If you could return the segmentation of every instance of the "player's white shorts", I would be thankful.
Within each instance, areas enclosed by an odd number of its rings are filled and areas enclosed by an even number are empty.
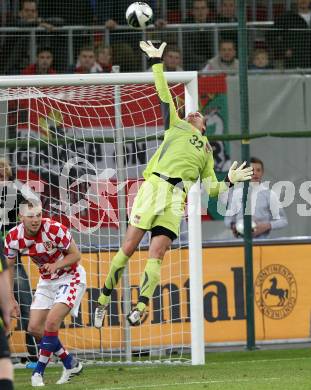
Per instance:
[[[42,310],[51,309],[55,303],[63,303],[71,308],[71,315],[77,317],[80,304],[86,289],[86,274],[84,269],[80,264],[74,274],[65,274],[57,279],[40,279],[36,289],[30,310],[35,309],[35,310],[44,309]]]

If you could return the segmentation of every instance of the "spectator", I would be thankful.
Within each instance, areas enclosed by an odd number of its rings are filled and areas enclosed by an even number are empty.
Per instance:
[[[91,47],[84,47],[80,49],[80,52],[78,58],[77,64],[73,66],[69,69],[69,73],[99,73],[103,72],[103,70],[99,63],[96,62],[96,58],[94,49]]]
[[[216,17],[218,23],[235,23],[237,22],[236,11],[236,7],[235,0],[222,0],[219,12]]]
[[[251,198],[252,212],[252,220],[257,224],[253,230],[253,237],[258,238],[267,238],[271,230],[283,228],[288,224],[286,216],[284,211],[275,192],[267,187],[262,182],[264,171],[264,163],[259,159],[254,157],[250,159],[253,170],[253,174],[250,185],[248,194]],[[238,187],[231,192],[231,198],[229,198],[227,214],[225,217],[225,225],[232,230],[234,236],[238,238],[238,233],[236,229],[236,225],[238,221],[243,220],[243,210],[242,201],[243,187]]]
[[[182,62],[182,57],[180,49],[177,46],[173,45],[168,45],[165,49],[163,56],[163,67],[164,71],[183,71]],[[151,67],[146,71],[152,71],[152,67]]]
[[[235,0],[222,0],[219,12],[216,16],[215,22],[218,23],[237,23],[238,21],[236,15],[236,9],[237,9],[236,5]],[[220,39],[223,40],[231,40],[235,43],[235,47],[237,47],[238,41],[237,28],[232,28],[232,27],[229,29],[222,29],[220,35]]]
[[[14,16],[18,13],[19,7],[19,0],[1,0],[0,5],[0,23],[2,27],[4,27],[8,25]]]
[[[20,316],[21,327],[25,332],[25,341],[28,353],[27,358],[22,358],[22,362],[28,362],[28,366],[32,367],[32,363],[37,363],[37,346],[33,337],[27,332],[30,308],[32,301],[32,293],[29,282],[28,276],[25,270],[20,257],[19,256],[15,265],[14,292],[15,298],[20,306],[21,318]],[[18,213],[19,205],[24,198],[21,192],[17,190],[16,186],[10,188],[14,191],[9,191],[8,187],[4,187],[4,183],[10,182],[12,184],[13,175],[11,167],[5,159],[0,159],[0,185],[2,186],[1,191],[0,205],[1,215],[1,235],[4,237],[7,231],[16,226],[18,222]],[[7,217],[5,214],[7,211]]]
[[[181,52],[177,46],[167,46],[164,53],[163,57],[164,71],[183,71],[182,64],[182,57]]]
[[[37,4],[36,0],[24,0],[20,2],[21,6],[19,14],[19,18],[12,22],[18,27],[42,27],[49,31],[53,30],[54,26],[46,20],[39,16],[38,11]]]
[[[261,49],[255,49],[252,56],[252,60],[249,69],[254,70],[264,70],[271,69],[272,67],[270,63],[269,56],[269,54],[267,50],[263,48],[259,48]]]
[[[53,48],[53,44],[56,44],[55,40],[55,36],[52,32],[55,26],[48,20],[44,20],[38,15],[37,4],[36,0],[25,0],[21,2],[19,15],[17,19],[11,21],[11,26],[18,27],[40,27],[45,29],[45,32],[40,32],[40,33],[36,40],[37,45],[41,47],[49,47]],[[27,66],[30,62],[30,34],[24,32],[23,34],[15,33],[6,39],[3,55],[7,60],[5,66],[4,73],[9,74],[20,74],[21,70]]]
[[[279,62],[278,66],[286,68],[307,68],[311,67],[311,33],[310,29],[311,25],[311,12],[310,10],[311,0],[297,0],[297,8],[284,13],[275,19],[273,30],[267,34],[267,39],[269,46],[273,50],[273,54],[275,62]]]
[[[236,56],[236,51],[234,42],[230,40],[225,40],[221,42],[220,41],[219,54],[209,60],[207,64],[202,69],[203,72],[211,70],[233,71],[237,72],[239,67],[239,62]]]
[[[95,11],[92,6],[95,0],[76,0],[78,1],[70,0],[39,0],[38,7],[40,15],[45,18],[55,20],[63,19],[64,25],[85,26],[93,25],[95,18]],[[73,51],[73,57],[76,58],[81,47],[91,45],[93,32],[87,29],[80,28],[82,29],[72,31]],[[57,61],[60,54],[60,59],[63,59],[61,70],[66,70],[69,64],[65,61],[68,55],[68,44],[67,33],[59,32],[58,38],[59,46],[54,48]]]
[[[52,65],[53,65],[53,55],[50,49],[46,48],[42,48],[38,50],[36,63],[31,64],[27,67],[21,71],[21,74],[26,75],[30,75],[51,74],[55,74],[56,72]]]
[[[198,29],[185,29],[183,34],[184,50],[184,59],[185,70],[200,70],[203,66],[207,58],[211,58],[213,53],[213,36],[211,30],[204,28]],[[192,7],[192,15],[185,20],[185,23],[206,23],[210,22],[210,15],[211,11],[207,0],[193,0]]]
[[[96,58],[97,62],[101,67],[103,72],[108,73],[110,73],[112,70],[112,53],[111,48],[107,46],[102,46],[104,47],[98,47],[96,50]]]

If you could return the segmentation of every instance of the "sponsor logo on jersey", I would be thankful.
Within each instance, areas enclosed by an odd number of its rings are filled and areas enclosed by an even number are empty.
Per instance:
[[[133,219],[133,223],[136,224],[138,224],[140,222],[141,216],[137,215],[134,215]]]
[[[280,264],[271,264],[262,269],[257,276],[255,283],[255,301],[260,311],[266,316],[272,319],[276,320],[283,319],[292,313],[297,301],[297,284],[293,274],[288,268]]]

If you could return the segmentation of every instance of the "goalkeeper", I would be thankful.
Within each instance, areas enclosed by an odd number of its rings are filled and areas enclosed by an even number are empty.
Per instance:
[[[100,328],[105,317],[110,300],[111,293],[117,284],[128,261],[135,251],[146,231],[151,230],[151,241],[149,249],[149,255],[140,284],[140,294],[136,305],[126,317],[131,325],[139,325],[160,278],[160,267],[165,254],[174,239],[178,236],[180,223],[185,207],[185,200],[190,187],[200,177],[210,196],[216,196],[227,189],[236,182],[250,180],[252,175],[252,167],[246,167],[245,161],[239,168],[237,161],[232,164],[226,181],[218,182],[214,170],[214,163],[212,151],[207,139],[203,134],[205,130],[204,118],[199,112],[191,113],[183,120],[179,118],[163,72],[162,55],[166,45],[165,41],[158,49],[149,41],[140,43],[140,47],[151,60],[157,93],[160,99],[164,124],[166,130],[164,140],[149,162],[144,172],[145,181],[140,188],[134,202],[127,231],[122,246],[112,260],[111,264],[95,313],[95,327]]]

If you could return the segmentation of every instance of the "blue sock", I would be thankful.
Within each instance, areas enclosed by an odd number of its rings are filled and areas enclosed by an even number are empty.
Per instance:
[[[40,343],[40,350],[38,362],[36,367],[33,372],[34,375],[34,373],[38,373],[42,375],[44,374],[44,371],[49,361],[51,355],[55,350],[57,346],[59,341],[58,336],[58,332],[51,332],[45,331]]]
[[[64,348],[59,339],[58,338],[58,343],[56,348],[54,352],[55,355],[59,357],[62,361],[63,364],[66,369],[70,369],[73,368],[76,362],[72,355]]]

